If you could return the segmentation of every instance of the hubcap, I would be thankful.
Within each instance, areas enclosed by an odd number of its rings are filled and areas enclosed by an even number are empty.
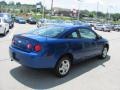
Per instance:
[[[59,68],[59,72],[62,76],[63,75],[67,74],[70,68],[70,64],[69,60],[63,60],[60,65]]]
[[[103,57],[104,59],[107,55],[107,51],[108,52],[107,48],[104,48],[103,53]]]

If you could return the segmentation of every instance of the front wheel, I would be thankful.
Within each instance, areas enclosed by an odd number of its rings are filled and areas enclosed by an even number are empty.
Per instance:
[[[55,68],[55,74],[59,77],[63,77],[67,75],[69,73],[71,65],[71,59],[68,57],[64,57],[62,58],[61,58],[59,62],[57,64]]]
[[[102,55],[101,53],[100,58],[105,59],[107,57],[108,49],[107,47],[104,47],[102,51]]]

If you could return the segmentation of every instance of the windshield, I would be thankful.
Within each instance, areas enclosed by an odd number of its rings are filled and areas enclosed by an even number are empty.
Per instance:
[[[23,20],[25,19],[21,17],[18,19]]]
[[[50,26],[48,27],[42,27],[35,30],[29,33],[31,33],[37,35],[49,37],[56,37],[65,30],[64,29],[63,27],[58,27]]]

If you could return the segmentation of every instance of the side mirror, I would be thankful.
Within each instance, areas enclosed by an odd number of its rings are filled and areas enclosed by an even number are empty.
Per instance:
[[[103,36],[98,35],[96,39],[98,40],[103,38],[101,37]]]

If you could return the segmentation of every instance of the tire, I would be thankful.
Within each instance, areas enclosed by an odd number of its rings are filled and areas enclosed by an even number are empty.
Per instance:
[[[104,28],[102,28],[102,31],[104,31]]]
[[[6,27],[3,34],[5,37],[7,33],[6,31]]]
[[[106,46],[105,46],[102,51],[101,55],[100,56],[101,59],[105,59],[107,56],[108,51],[108,47]]]
[[[71,59],[70,58],[66,56],[66,57],[61,58],[56,65],[55,69],[54,70],[54,71],[56,75],[56,76],[61,78],[65,76],[69,73],[71,66]]]
[[[11,31],[9,30],[9,28],[7,32]]]

